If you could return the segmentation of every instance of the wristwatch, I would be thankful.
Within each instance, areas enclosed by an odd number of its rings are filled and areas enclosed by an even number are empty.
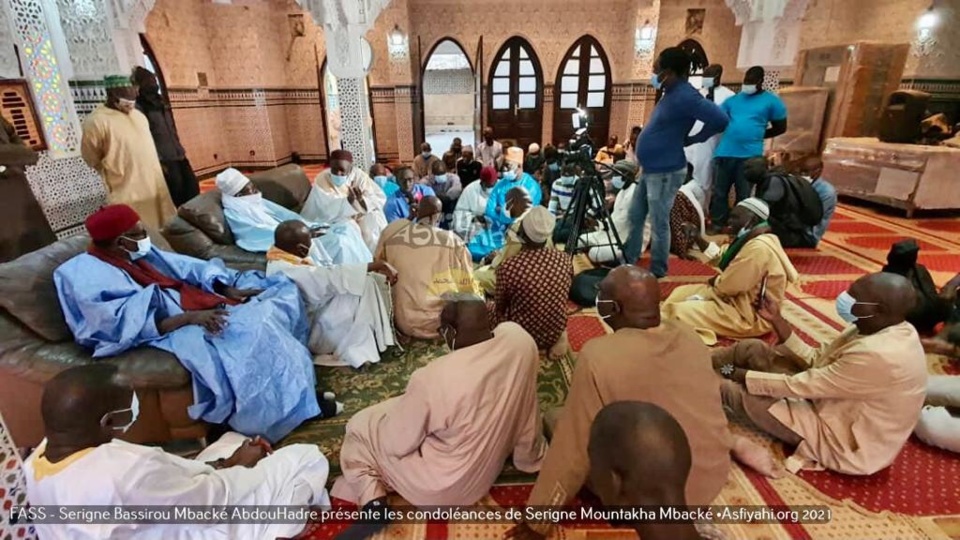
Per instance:
[[[723,377],[732,380],[732,376],[735,371],[735,367],[732,363],[728,363],[720,366],[720,372]]]

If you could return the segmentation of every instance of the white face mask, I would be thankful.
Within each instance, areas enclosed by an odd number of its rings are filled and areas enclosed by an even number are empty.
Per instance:
[[[607,303],[616,304],[616,301],[610,300],[603,300],[599,298],[599,292],[598,292],[595,300],[595,304],[598,309],[598,315],[599,313],[599,305],[602,303]],[[612,311],[610,314],[604,315],[600,315],[600,318],[603,320],[609,319],[613,315]]]
[[[422,156],[424,159],[428,159],[432,154],[432,152],[430,151],[424,151],[422,152]]]
[[[503,172],[502,177],[504,180],[511,181],[515,180],[517,177],[517,173],[516,171],[511,169]]]
[[[237,198],[245,202],[253,204],[258,205],[262,204],[262,193],[256,193],[238,197]]]
[[[138,418],[140,408],[137,394],[134,390],[132,397],[131,404],[129,408],[112,411],[105,413],[100,420],[100,426],[106,426],[107,418],[112,415],[125,413],[129,411],[131,416],[130,422],[123,426],[114,426],[110,429],[121,431],[122,433],[126,433]]]
[[[122,237],[137,244],[137,250],[133,251],[127,250],[131,259],[132,260],[136,260],[145,256],[150,252],[152,244],[149,236],[142,239],[136,240],[126,237]]]
[[[622,177],[618,176],[616,176],[612,178],[611,183],[614,188],[619,190],[623,189],[625,183]]]
[[[340,175],[332,174],[331,176],[332,182],[336,187],[340,187],[346,184],[348,180],[348,176],[344,175]]]
[[[131,111],[135,108],[136,101],[123,98],[118,98],[117,107],[121,111],[129,113]]]
[[[435,175],[434,178],[437,183],[443,184],[447,182],[447,175],[445,174],[438,174],[440,175]]]
[[[758,89],[757,85],[743,85],[741,89],[741,93],[748,95],[752,95],[757,93]]]

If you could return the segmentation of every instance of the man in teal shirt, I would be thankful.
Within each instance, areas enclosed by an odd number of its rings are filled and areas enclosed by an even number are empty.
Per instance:
[[[735,187],[737,203],[750,196],[751,186],[743,174],[743,164],[747,159],[763,155],[764,140],[785,133],[787,125],[787,109],[779,96],[761,89],[765,74],[763,67],[755,66],[747,70],[740,93],[724,101],[720,108],[729,116],[729,124],[723,134],[714,155],[715,176],[711,201],[711,233],[717,233],[726,226],[730,210],[728,200],[731,187]]]

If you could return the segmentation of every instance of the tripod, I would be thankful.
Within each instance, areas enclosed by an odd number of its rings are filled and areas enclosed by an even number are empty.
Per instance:
[[[619,260],[620,264],[626,264],[622,242],[605,203],[605,185],[595,169],[596,164],[615,172],[611,166],[587,159],[583,159],[585,167],[580,167],[585,175],[576,182],[571,201],[562,219],[563,224],[571,223],[570,233],[565,244],[565,251],[570,254],[587,251],[597,247],[602,253],[604,249],[610,249],[615,261]],[[587,214],[591,208],[595,209],[595,218],[602,227],[606,234],[606,243],[587,245],[581,238],[582,233],[586,232],[585,225]]]

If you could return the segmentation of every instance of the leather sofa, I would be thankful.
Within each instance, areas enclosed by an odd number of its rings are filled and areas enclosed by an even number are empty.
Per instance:
[[[179,253],[207,260],[214,258],[221,258],[227,266],[239,270],[266,270],[266,254],[248,252],[238,247],[225,219],[219,190],[215,189],[195,197],[180,207],[176,216],[167,223],[162,233],[174,250]],[[265,198],[299,213],[310,192],[312,184],[301,167],[292,163],[277,168],[248,175],[260,190]]]
[[[207,424],[190,419],[186,409],[194,402],[191,375],[172,354],[149,347],[141,347],[110,358],[93,360],[89,351],[77,345],[63,317],[53,281],[53,271],[63,262],[85,250],[89,242],[87,235],[77,235],[0,265],[0,410],[16,445],[20,447],[35,447],[44,437],[44,425],[39,411],[43,384],[64,369],[93,362],[106,362],[118,365],[120,379],[137,390],[141,406],[138,422],[122,438],[133,442],[160,443],[174,439],[205,437]],[[170,248],[159,234],[151,233],[152,241],[163,250]]]

